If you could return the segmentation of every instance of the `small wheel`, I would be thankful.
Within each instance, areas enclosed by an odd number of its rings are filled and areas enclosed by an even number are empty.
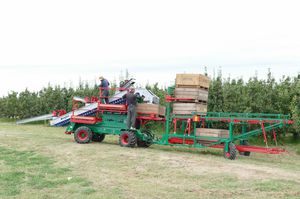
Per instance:
[[[137,146],[140,147],[149,148],[147,147],[151,146],[153,138],[153,133],[152,135],[151,131],[147,130],[143,130],[142,132],[144,135],[145,140],[146,138],[145,142],[144,140],[137,139]]]
[[[92,141],[98,142],[102,142],[104,140],[105,136],[105,134],[101,134],[93,133]]]
[[[246,151],[244,152],[239,152],[240,155],[246,156],[250,156],[250,153],[252,152]],[[245,139],[242,143],[242,145],[249,146],[249,142],[246,140]]]
[[[226,159],[235,160],[237,151],[235,144],[231,142],[230,144],[229,142],[229,145],[228,152],[225,152],[225,146],[224,149],[224,156]]]
[[[136,143],[137,143],[137,139],[135,133],[136,132],[129,131],[125,131],[121,133],[119,139],[120,146],[125,147],[135,147]]]
[[[74,134],[74,138],[76,142],[82,144],[89,143],[92,139],[92,132],[88,127],[84,126],[77,128]]]

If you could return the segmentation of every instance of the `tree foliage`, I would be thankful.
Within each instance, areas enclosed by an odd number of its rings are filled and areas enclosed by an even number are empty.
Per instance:
[[[272,113],[291,114],[294,121],[294,125],[290,130],[297,137],[300,127],[300,75],[292,78],[283,76],[279,81],[275,81],[270,71],[265,80],[260,80],[256,77],[252,77],[246,82],[241,78],[237,79],[223,78],[220,72],[217,77],[212,79],[209,91],[208,107],[208,111],[213,112],[241,112],[264,113]],[[72,100],[73,96],[89,97],[94,96],[98,96],[98,85],[89,86],[87,83],[80,81],[79,87],[75,89],[49,85],[38,92],[31,92],[27,89],[21,93],[14,92],[10,92],[7,96],[0,98],[0,117],[13,118],[25,118],[49,113],[54,110],[63,109],[70,111],[72,107]],[[157,83],[153,85],[147,85],[146,88],[150,90],[160,98],[160,102],[163,106],[165,103],[166,88],[160,88]],[[117,87],[115,80],[111,87]]]

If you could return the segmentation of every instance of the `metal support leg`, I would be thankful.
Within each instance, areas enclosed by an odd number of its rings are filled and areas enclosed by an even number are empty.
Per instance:
[[[186,130],[187,133],[190,137],[191,131],[191,121],[190,117],[187,121],[187,125]]]
[[[263,131],[264,141],[266,144],[267,149],[268,148],[268,144],[267,137],[265,129],[263,122],[261,122],[262,131]]]
[[[231,143],[233,139],[233,122],[230,122],[229,125],[229,136]]]
[[[173,120],[174,128],[174,132],[172,133],[176,134],[177,130],[177,119],[175,117]]]
[[[277,147],[278,144],[277,141],[277,136],[275,130],[273,128],[273,139]]]
[[[242,134],[245,134],[247,132],[247,128],[246,124],[243,124],[242,127]],[[243,139],[244,140],[240,140],[240,144],[243,145],[245,145],[245,140]]]
[[[225,142],[224,147],[225,154],[226,153],[228,153],[229,149],[229,142]]]

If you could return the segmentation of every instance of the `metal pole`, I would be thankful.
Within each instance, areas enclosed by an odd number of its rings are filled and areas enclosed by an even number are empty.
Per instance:
[[[171,102],[168,101],[166,105],[166,113],[167,111],[166,118],[166,134],[169,134],[170,132],[170,122],[171,118],[170,116],[171,112],[170,114],[171,110]],[[167,95],[171,95],[171,87],[168,87],[167,93],[169,94]]]
[[[242,134],[245,134],[247,132],[247,128],[246,124],[242,124]],[[243,139],[244,140],[240,140],[240,144],[243,145],[245,145],[245,140]]]

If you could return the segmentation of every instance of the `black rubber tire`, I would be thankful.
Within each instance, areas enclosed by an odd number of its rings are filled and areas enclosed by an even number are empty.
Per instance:
[[[137,142],[137,146],[140,147],[147,148],[151,146],[151,143],[149,143],[145,141],[139,140],[138,138]]]
[[[102,142],[105,138],[105,134],[101,134],[93,133],[92,141],[97,142]]]
[[[250,156],[251,152],[247,151],[245,152],[239,152],[240,155],[246,156]],[[249,142],[246,140],[244,140],[243,143],[243,145],[248,146],[249,146]]]
[[[120,146],[125,147],[135,147],[135,146],[137,143],[137,138],[135,132],[131,131],[125,131],[121,133],[119,138],[119,142]]]
[[[74,138],[77,143],[81,144],[85,144],[91,142],[92,140],[93,133],[92,132],[89,127],[84,126],[80,126],[82,127],[77,128],[75,132],[74,133]]]
[[[138,139],[137,140],[137,146],[140,147],[146,148],[150,147],[152,143],[150,142],[145,141]],[[145,130],[142,131],[143,134],[146,134],[146,136],[148,136],[152,139],[153,136],[152,135],[151,131]]]
[[[229,150],[227,154],[225,151],[225,147],[224,150],[224,157],[225,159],[234,160],[236,159],[237,151],[235,144],[231,142],[230,144],[229,142]]]

